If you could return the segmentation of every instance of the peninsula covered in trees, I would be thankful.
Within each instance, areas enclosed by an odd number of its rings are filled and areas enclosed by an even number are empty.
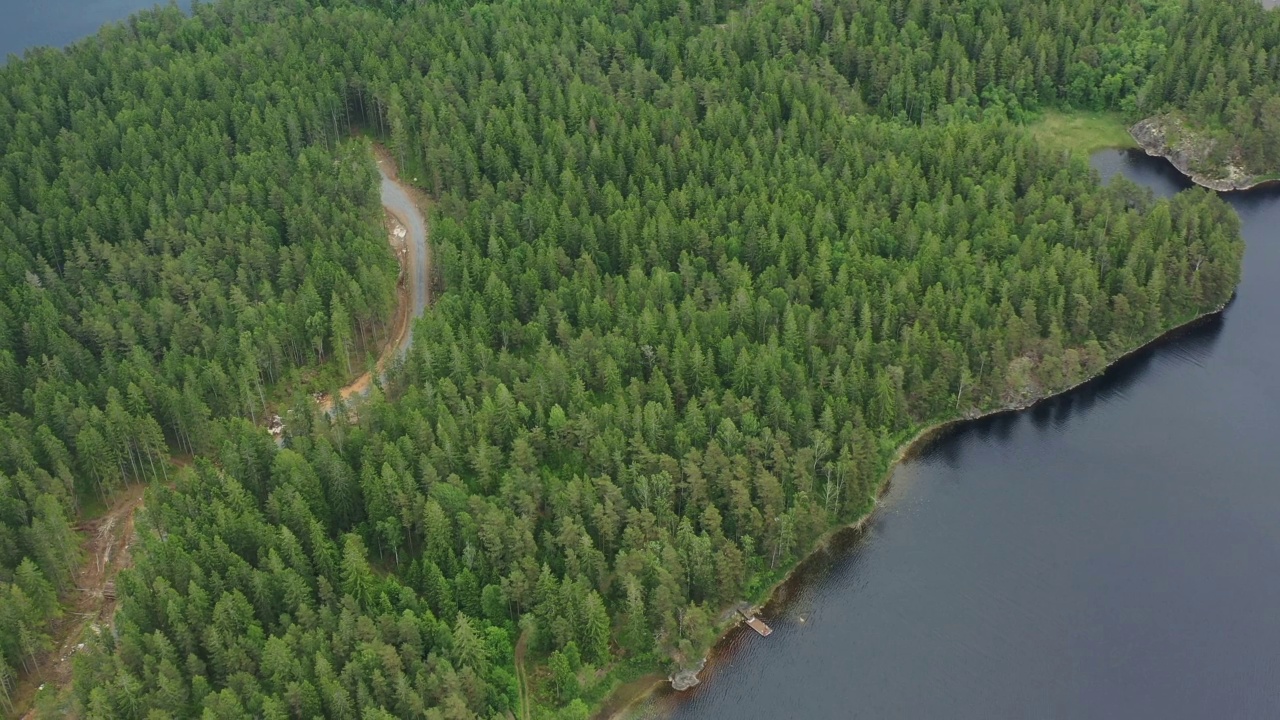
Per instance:
[[[79,561],[75,518],[128,483],[151,482],[114,624],[89,637],[66,709],[87,718],[392,717],[585,717],[618,676],[696,661],[714,638],[722,609],[764,591],[828,530],[869,513],[894,449],[925,425],[1028,402],[1076,384],[1167,329],[1224,306],[1238,281],[1243,250],[1234,213],[1204,190],[1161,201],[1120,178],[1103,188],[1083,159],[1037,143],[1021,125],[1043,109],[1107,109],[1134,117],[1176,111],[1238,144],[1257,172],[1274,171],[1280,150],[1273,109],[1280,93],[1280,17],[1247,0],[822,0],[534,0],[488,3],[223,0],[142,13],[62,52],[37,50],[0,68],[0,702],[44,650]],[[354,414],[329,418],[296,388],[300,372],[374,344],[395,305],[396,262],[386,248],[369,137],[376,138],[430,197],[437,303],[418,324],[412,349]],[[278,407],[289,422],[281,448],[262,428],[264,414]]]

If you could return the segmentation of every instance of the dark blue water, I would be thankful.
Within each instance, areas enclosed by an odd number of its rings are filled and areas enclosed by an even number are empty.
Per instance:
[[[105,24],[122,20],[136,11],[167,3],[156,0],[0,0],[0,63],[11,54],[20,55],[28,48],[39,46],[61,47],[92,34]],[[180,4],[189,8],[189,1]]]
[[[1184,718],[1280,716],[1280,374],[1280,191],[1228,195],[1241,218],[1248,247],[1240,292],[1221,320],[1205,323],[1132,359],[1089,386],[1027,412],[974,423],[950,434],[898,469],[883,504],[863,538],[846,537],[813,561],[765,614],[776,632],[767,639],[737,631],[718,649],[700,687],[683,695],[662,692],[639,714],[683,718]],[[1166,196],[1188,185],[1167,163],[1128,153],[1105,152],[1093,159],[1103,177],[1124,174]]]

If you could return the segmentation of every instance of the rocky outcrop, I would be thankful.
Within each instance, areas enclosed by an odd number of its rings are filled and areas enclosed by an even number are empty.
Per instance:
[[[679,691],[684,691],[692,688],[696,686],[701,682],[697,675],[706,665],[706,658],[704,658],[693,667],[687,667],[683,668],[668,678],[674,690]]]
[[[1129,131],[1132,137],[1148,155],[1165,158],[1192,181],[1201,186],[1217,191],[1230,191],[1250,189],[1262,183],[1261,179],[1247,172],[1236,162],[1210,162],[1209,158],[1215,154],[1216,140],[1195,132],[1173,115],[1161,115],[1145,119],[1132,126]]]

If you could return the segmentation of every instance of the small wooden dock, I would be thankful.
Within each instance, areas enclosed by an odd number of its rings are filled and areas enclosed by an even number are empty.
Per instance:
[[[752,617],[747,619],[747,624],[761,636],[766,637],[772,633],[772,629],[765,623],[757,617]]]
[[[762,637],[767,637],[772,633],[772,629],[765,623],[754,615],[749,615],[740,608],[738,611],[746,621],[747,625],[755,631]]]

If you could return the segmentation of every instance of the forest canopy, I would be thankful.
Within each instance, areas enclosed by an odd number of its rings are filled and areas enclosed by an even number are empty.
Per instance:
[[[1273,107],[1280,84],[1280,18],[1249,1],[968,0],[421,2],[225,1],[142,13],[62,52],[39,50],[0,69],[0,596],[0,699],[47,645],[60,594],[73,591],[80,506],[132,482],[151,482],[115,624],[77,659],[74,701],[83,717],[495,717],[527,706],[540,716],[583,717],[617,676],[696,660],[712,640],[723,608],[761,593],[831,528],[867,514],[895,449],[923,426],[958,416],[1025,404],[1091,377],[1121,354],[1229,300],[1243,253],[1236,216],[1213,194],[1196,190],[1162,201],[1120,178],[1103,188],[1084,160],[1037,145],[1018,123],[1043,107],[1183,112],[1257,147],[1257,163],[1280,161]],[[369,344],[395,306],[396,261],[386,249],[368,137],[378,139],[430,196],[438,301],[418,324],[413,349],[355,414],[327,418],[305,396],[273,393],[301,370]],[[280,406],[289,421],[282,448],[261,428],[264,415]],[[168,466],[176,453],[196,456],[189,470]]]

